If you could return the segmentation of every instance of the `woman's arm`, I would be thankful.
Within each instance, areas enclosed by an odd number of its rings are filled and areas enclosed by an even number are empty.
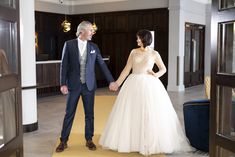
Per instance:
[[[150,71],[148,72],[154,76],[159,78],[160,77],[165,73],[166,73],[166,68],[161,58],[160,54],[156,51],[155,50],[154,59],[155,57],[154,61],[155,59],[155,64],[158,66],[159,70],[159,71],[155,73],[156,72]]]
[[[124,68],[116,82],[118,85],[119,87],[121,85],[130,72],[130,71],[132,67],[132,58],[133,50],[132,50],[128,58],[125,68]]]

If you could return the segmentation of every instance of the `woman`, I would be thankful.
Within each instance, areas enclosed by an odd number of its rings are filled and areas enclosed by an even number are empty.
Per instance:
[[[132,73],[128,77],[124,83],[118,95],[111,113],[99,142],[103,148],[115,150],[119,152],[138,152],[144,155],[179,152],[184,151],[190,151],[192,150],[183,131],[175,111],[168,95],[164,87],[159,79],[166,71],[165,66],[158,52],[148,47],[152,41],[152,37],[150,31],[146,30],[141,30],[137,32],[137,43],[140,47],[131,51],[126,65],[124,69],[116,82],[119,87],[132,69]],[[155,73],[152,70],[155,63],[158,67],[159,71]]]

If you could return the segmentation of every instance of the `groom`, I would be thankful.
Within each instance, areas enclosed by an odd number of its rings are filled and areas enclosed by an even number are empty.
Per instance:
[[[107,67],[105,62],[104,62],[97,45],[89,41],[94,33],[91,23],[87,21],[83,21],[78,25],[76,35],[79,38],[65,42],[63,50],[62,60],[60,72],[60,81],[61,87],[60,89],[63,94],[68,94],[67,99],[66,107],[66,111],[63,123],[60,140],[60,144],[56,147],[56,152],[60,152],[64,151],[67,147],[67,143],[71,129],[75,114],[80,95],[82,98],[85,116],[85,132],[86,146],[90,150],[96,150],[96,146],[93,142],[92,139],[94,132],[94,99],[96,86],[95,69],[96,63],[100,68],[109,84],[110,90],[114,90],[117,87],[111,74]]]

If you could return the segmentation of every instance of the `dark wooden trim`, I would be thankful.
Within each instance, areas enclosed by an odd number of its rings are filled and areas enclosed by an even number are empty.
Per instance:
[[[225,136],[220,134],[217,134],[216,137],[216,144],[222,147],[231,151],[232,152],[234,152],[235,150],[234,140],[229,139]]]
[[[198,24],[187,22],[185,24],[185,45],[184,50],[186,50],[186,33],[190,33],[190,51],[185,51],[185,56],[189,56],[188,58],[184,57],[184,61],[187,63],[189,63],[189,65],[187,65],[184,63],[184,83],[185,87],[189,87],[201,84],[205,83],[204,82],[204,74],[205,50],[205,25]],[[199,63],[198,68],[196,71],[193,71],[194,63],[194,58],[193,52],[194,46],[192,40],[193,38],[194,40],[197,32],[199,34],[199,38],[197,42],[198,44],[199,42],[199,51],[198,49],[199,54],[195,56],[198,56]],[[189,71],[185,71],[185,66],[189,67]]]
[[[38,130],[38,122],[35,122],[35,123],[24,125],[23,126],[23,131],[24,133],[31,132],[37,130]]]
[[[234,84],[235,80],[234,74],[225,74],[219,73],[217,74],[216,75],[216,84],[222,85],[225,86],[229,86],[235,88],[235,82]]]
[[[178,87],[179,83],[179,75],[180,67],[179,69],[180,65],[180,56],[177,56],[176,69],[177,70],[176,73],[176,84]]]
[[[19,77],[15,74],[11,74],[13,75],[8,75],[1,77],[0,81],[0,85],[1,89],[0,87],[0,92],[2,92],[10,89],[13,88],[17,87],[19,83]]]
[[[215,142],[216,136],[216,118],[217,110],[216,93],[217,89],[215,84],[216,82],[216,77],[217,59],[217,45],[218,41],[217,36],[218,24],[216,20],[216,15],[215,15],[217,11],[217,1],[213,1],[212,4],[212,8],[211,27],[211,90],[210,94],[211,98],[210,113],[210,121],[209,125],[210,125],[209,144],[209,154],[211,157],[215,157],[216,155],[216,140]]]
[[[40,86],[34,85],[36,86],[30,86],[22,87],[22,91],[23,90],[35,89],[39,87]]]
[[[7,143],[6,143],[4,147],[0,149],[0,152],[1,156],[6,157],[10,156],[12,153],[17,152],[18,154],[22,154],[18,156],[21,157],[23,157],[23,143],[22,141],[24,140],[20,137],[22,136],[17,136]],[[17,144],[22,143],[20,146]],[[12,149],[9,149],[10,148]]]
[[[17,20],[17,10],[13,8],[11,8],[0,6],[0,20],[5,20],[13,22],[16,22]],[[8,12],[7,13],[7,14],[4,13]]]
[[[23,157],[23,134],[22,121],[22,117],[21,90],[20,85],[21,87],[21,79],[20,54],[20,19],[19,15],[20,13],[19,4],[19,0],[15,0],[16,4],[15,9],[13,8],[6,7],[0,6],[0,20],[3,20],[11,22],[16,24],[16,35],[17,39],[16,44],[17,50],[16,48],[17,54],[17,69],[18,73],[16,74],[12,74],[5,76],[0,77],[0,92],[1,92],[14,88],[16,92],[15,100],[16,106],[16,133],[16,137],[4,145],[5,146],[0,149],[0,156],[8,156],[12,155],[14,156],[12,153],[16,152],[16,156],[19,157]]]
[[[218,62],[217,57],[220,57],[217,55],[221,48],[222,41],[219,40],[223,37],[220,35],[222,35],[219,31],[219,24],[228,22],[235,21],[235,8],[228,9],[224,10],[219,10],[219,6],[218,4],[219,0],[213,0],[212,3],[211,29],[211,94],[210,117],[210,139],[209,156],[214,157],[219,157],[218,152],[218,148],[224,148],[225,150],[229,150],[234,153],[235,151],[235,142],[233,138],[233,140],[229,139],[223,135],[218,134],[217,128],[219,127],[218,124],[217,116],[219,113],[219,117],[221,113],[225,114],[229,108],[230,107],[225,106],[225,110],[222,112],[221,109],[223,104],[228,104],[225,102],[231,102],[231,97],[223,97],[223,95],[221,96],[225,99],[221,100],[220,99],[220,95],[217,95],[217,87],[220,86],[235,87],[235,78],[234,74],[220,73],[217,72]],[[216,100],[222,101],[222,105],[221,103]]]

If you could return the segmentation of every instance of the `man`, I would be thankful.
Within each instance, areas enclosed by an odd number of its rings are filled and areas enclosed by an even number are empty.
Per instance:
[[[117,87],[112,76],[105,63],[100,53],[99,49],[97,45],[89,41],[94,33],[91,23],[87,21],[83,21],[78,25],[76,35],[79,38],[65,42],[63,50],[62,60],[60,72],[60,81],[61,87],[60,89],[63,94],[68,94],[67,98],[66,109],[66,113],[64,119],[60,140],[60,144],[56,147],[56,152],[60,152],[64,151],[67,147],[67,143],[71,129],[75,114],[77,106],[80,96],[82,96],[83,105],[84,109],[85,117],[85,132],[86,146],[90,150],[96,150],[96,146],[93,142],[92,139],[94,131],[94,99],[96,86],[95,69],[95,64],[98,64],[106,79],[110,83],[109,86],[110,90],[114,90]]]

